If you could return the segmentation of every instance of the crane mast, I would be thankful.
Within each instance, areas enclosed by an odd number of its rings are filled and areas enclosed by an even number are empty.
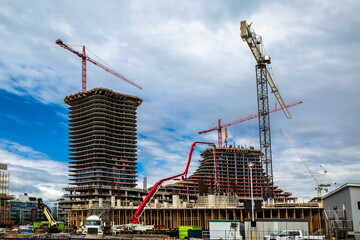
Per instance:
[[[57,39],[55,43],[59,45],[65,49],[75,54],[81,58],[82,60],[82,91],[86,91],[86,61],[88,61],[108,72],[121,79],[131,84],[140,89],[142,89],[142,87],[131,81],[122,75],[109,68],[98,62],[92,59],[86,55],[85,46],[82,47],[82,53],[79,52],[73,49],[62,41],[61,39]]]
[[[260,149],[263,154],[261,157],[262,166],[265,171],[265,197],[273,196],[273,191],[271,187],[273,184],[273,176],[272,159],[271,142],[270,123],[269,112],[268,89],[268,84],[270,87],[272,92],[275,96],[283,111],[287,118],[290,120],[291,116],[269,71],[268,66],[271,63],[270,56],[264,54],[262,37],[256,34],[254,30],[250,28],[251,26],[245,20],[240,22],[240,29],[241,37],[248,45],[257,63],[256,68],[257,98],[258,105]]]

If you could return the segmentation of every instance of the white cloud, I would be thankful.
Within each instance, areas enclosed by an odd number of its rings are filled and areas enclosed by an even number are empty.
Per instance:
[[[0,47],[0,88],[21,96],[29,95],[45,104],[58,104],[63,106],[64,96],[80,91],[81,81],[81,59],[56,45],[54,41],[61,37],[65,42],[78,44],[74,48],[81,51],[80,46],[85,45],[121,73],[143,87],[141,91],[95,66],[88,63],[88,89],[101,86],[143,98],[143,102],[138,111],[140,162],[145,168],[138,176],[148,175],[149,181],[155,181],[161,176],[178,172],[186,158],[188,149],[191,143],[198,140],[217,142],[216,133],[201,135],[197,134],[219,118],[257,113],[255,74],[255,61],[250,51],[239,35],[239,21],[246,19],[263,39],[267,51],[272,58],[274,73],[284,100],[289,103],[301,99],[305,104],[289,109],[294,118],[287,121],[281,113],[271,115],[274,162],[274,172],[281,175],[278,164],[282,149],[278,127],[290,129],[304,155],[315,159],[314,167],[321,162],[326,165],[333,181],[341,182],[353,180],[340,171],[333,175],[332,166],[337,167],[336,161],[349,166],[358,160],[359,130],[358,94],[360,61],[354,56],[359,56],[359,32],[355,30],[360,22],[360,5],[356,0],[343,3],[318,0],[312,1],[283,3],[262,1],[241,3],[232,1],[226,3],[214,1],[206,2],[183,1],[175,6],[170,2],[126,1],[94,1],[87,5],[84,1],[38,2],[18,1],[3,1],[0,8],[2,37]],[[36,171],[44,171],[51,176],[57,176],[55,171],[43,168],[46,164],[57,165],[47,157],[28,149],[29,158],[22,156],[27,150],[16,150],[16,146],[1,153],[24,164],[29,160]],[[258,147],[257,120],[229,127],[231,141],[237,144]],[[300,176],[305,186],[312,186],[311,181],[297,172],[290,163],[294,178]],[[288,182],[289,188],[305,195],[313,191],[308,188],[298,190]],[[293,155],[293,161],[301,170],[301,165]],[[275,103],[270,94],[270,107]],[[88,52],[91,57],[97,57]]]
[[[0,141],[0,162],[8,165],[8,170],[10,173],[10,194],[18,196],[20,194],[27,193],[31,196],[43,198],[45,201],[50,202],[54,201],[63,195],[62,188],[67,185],[67,163],[50,160],[47,156],[30,148],[32,147],[22,145],[2,139]]]

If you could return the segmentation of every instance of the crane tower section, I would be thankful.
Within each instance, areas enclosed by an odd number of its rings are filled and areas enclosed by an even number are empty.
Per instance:
[[[272,92],[275,96],[283,111],[287,118],[290,120],[291,116],[285,104],[273,79],[268,69],[268,65],[271,63],[270,56],[264,54],[263,47],[262,37],[256,34],[254,30],[250,28],[251,26],[244,19],[240,24],[241,37],[248,45],[257,63],[256,66],[256,74],[257,94],[259,127],[260,149],[263,154],[261,157],[261,161],[265,172],[265,179],[267,183],[264,192],[264,196],[270,196],[272,195],[270,186],[273,184],[273,177],[272,158],[271,143],[270,120],[269,115],[268,84],[270,87]]]

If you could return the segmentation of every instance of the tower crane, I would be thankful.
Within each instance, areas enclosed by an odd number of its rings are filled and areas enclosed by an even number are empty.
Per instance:
[[[323,182],[325,178],[325,176],[327,172],[325,168],[323,168],[320,164],[320,166],[324,171],[323,177],[322,177],[321,181],[316,178],[313,172],[309,166],[303,158],[302,154],[301,154],[296,145],[295,142],[290,136],[284,129],[280,128],[280,129],[283,134],[287,139],[289,143],[294,149],[299,158],[303,163],[316,184],[315,190],[317,191],[317,197],[320,198],[321,198],[322,194],[322,190],[328,191],[328,187],[332,186],[331,185]]]
[[[259,127],[260,149],[263,154],[261,157],[262,166],[265,171],[265,179],[266,183],[265,190],[265,198],[273,194],[270,187],[273,183],[272,153],[271,148],[270,121],[269,114],[268,91],[268,84],[270,87],[272,92],[275,96],[283,111],[287,118],[290,120],[291,116],[284,102],[269,70],[267,65],[271,64],[270,56],[264,54],[263,44],[261,36],[256,34],[249,24],[249,26],[245,20],[240,22],[241,37],[248,45],[257,63],[256,68],[257,96],[259,120]]]
[[[60,39],[57,39],[55,43],[59,45],[65,49],[70,51],[78,56],[82,59],[82,92],[86,91],[86,61],[88,61],[110,73],[123,80],[131,84],[140,89],[142,89],[142,87],[131,81],[122,75],[109,68],[98,62],[92,59],[86,55],[85,46],[82,47],[82,53],[79,52],[73,49],[66,44]]]
[[[221,148],[222,146],[222,128],[249,120],[256,118],[262,115],[259,114],[261,113],[255,113],[257,114],[252,114],[246,117],[239,119],[226,123],[223,124],[221,123],[221,119],[218,119],[217,126],[213,128],[199,132],[199,134],[203,134],[217,130],[218,132],[218,147]],[[285,105],[286,107],[290,107],[303,103],[302,101],[298,101],[293,103]],[[268,111],[267,114],[270,113],[272,113],[283,109],[283,107],[278,107]]]

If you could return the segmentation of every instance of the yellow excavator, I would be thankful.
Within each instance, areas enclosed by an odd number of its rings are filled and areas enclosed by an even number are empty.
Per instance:
[[[45,204],[43,203],[42,199],[39,198],[38,201],[38,206],[39,210],[42,210],[48,221],[50,226],[47,231],[49,233],[59,233],[60,231],[58,227],[58,223],[55,220],[51,213],[51,211],[49,207]]]

